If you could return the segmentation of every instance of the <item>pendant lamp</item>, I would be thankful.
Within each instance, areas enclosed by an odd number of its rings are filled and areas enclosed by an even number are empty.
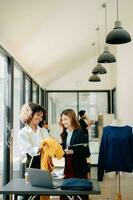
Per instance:
[[[111,53],[110,54],[109,47],[106,45],[105,45],[103,53],[99,56],[97,62],[100,63],[111,63],[116,62],[116,60],[115,56]],[[105,37],[106,39],[107,31],[107,16],[106,12],[107,14],[106,9],[106,1],[103,5],[102,3],[102,7],[105,8]]]
[[[115,26],[113,30],[109,32],[106,38],[106,43],[111,44],[122,44],[127,43],[131,41],[131,37],[129,33],[125,30],[122,28],[121,23],[118,18],[118,0],[117,1],[117,20],[115,22]]]
[[[89,78],[89,82],[100,82],[101,81],[100,77],[99,77],[95,74],[94,74]]]
[[[93,68],[92,73],[95,74],[103,74],[107,73],[107,71],[101,64],[97,63],[96,67]],[[96,30],[98,33],[98,54],[99,52],[99,26]],[[94,58],[95,56],[95,49],[94,51]],[[95,44],[95,43],[94,42],[94,44]]]
[[[96,67],[93,68],[92,73],[95,74],[103,74],[107,73],[107,71],[99,62],[96,66]]]
[[[111,63],[116,62],[116,60],[115,56],[111,53],[109,52],[108,47],[109,46],[105,46],[104,49],[103,53],[99,56],[97,61],[99,62],[97,63]]]

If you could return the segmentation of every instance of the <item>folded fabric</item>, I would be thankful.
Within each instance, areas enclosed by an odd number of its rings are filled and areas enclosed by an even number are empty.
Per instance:
[[[90,180],[78,178],[67,178],[69,179],[64,179],[63,183],[61,185],[61,189],[64,190],[91,190],[93,188],[93,184]]]

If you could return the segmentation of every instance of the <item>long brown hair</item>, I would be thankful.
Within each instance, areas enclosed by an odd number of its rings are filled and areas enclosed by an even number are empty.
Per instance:
[[[61,135],[60,135],[62,140],[63,140],[66,134],[65,129],[67,129],[63,126],[62,121],[62,115],[65,115],[69,117],[71,122],[71,126],[72,126],[74,130],[80,128],[80,125],[76,117],[76,115],[73,109],[66,109],[61,113],[60,118],[60,122],[59,123],[63,130],[62,131]]]

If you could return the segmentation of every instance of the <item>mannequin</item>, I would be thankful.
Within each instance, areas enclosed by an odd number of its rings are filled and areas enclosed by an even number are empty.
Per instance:
[[[117,173],[119,176],[119,191],[117,196],[117,200],[122,200],[121,194],[120,191],[120,172],[129,172],[131,173],[133,169],[133,140],[132,127],[127,125],[123,125],[119,119],[114,119],[111,125],[104,127],[100,146],[98,162],[98,180],[101,181],[103,180],[104,172],[104,171],[109,172],[119,172]]]

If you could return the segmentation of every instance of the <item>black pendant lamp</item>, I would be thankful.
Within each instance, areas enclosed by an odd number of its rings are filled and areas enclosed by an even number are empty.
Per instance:
[[[89,82],[100,82],[101,81],[100,77],[99,77],[95,74],[94,74],[89,78]]]
[[[122,28],[121,23],[118,18],[118,0],[117,1],[117,20],[115,21],[115,25],[114,29],[110,32],[108,34],[106,38],[106,43],[111,44],[122,44],[127,43],[131,41],[131,37],[129,33],[125,30]]]
[[[92,73],[95,74],[100,74],[98,75],[102,74],[106,74],[107,72],[107,71],[99,62],[96,66],[96,67],[93,68]]]
[[[99,56],[97,62],[100,63],[111,63],[116,62],[116,60],[115,56],[111,53],[110,54],[109,47],[106,45],[105,45],[103,53]],[[106,1],[103,5],[102,3],[102,7],[105,8],[105,37],[106,39],[107,31],[107,13],[106,9],[107,11],[106,6]]]
[[[111,53],[109,52],[108,47],[109,46],[105,46],[104,49],[103,53],[99,56],[97,62],[100,63],[111,63],[116,62],[116,60],[115,56]]]

